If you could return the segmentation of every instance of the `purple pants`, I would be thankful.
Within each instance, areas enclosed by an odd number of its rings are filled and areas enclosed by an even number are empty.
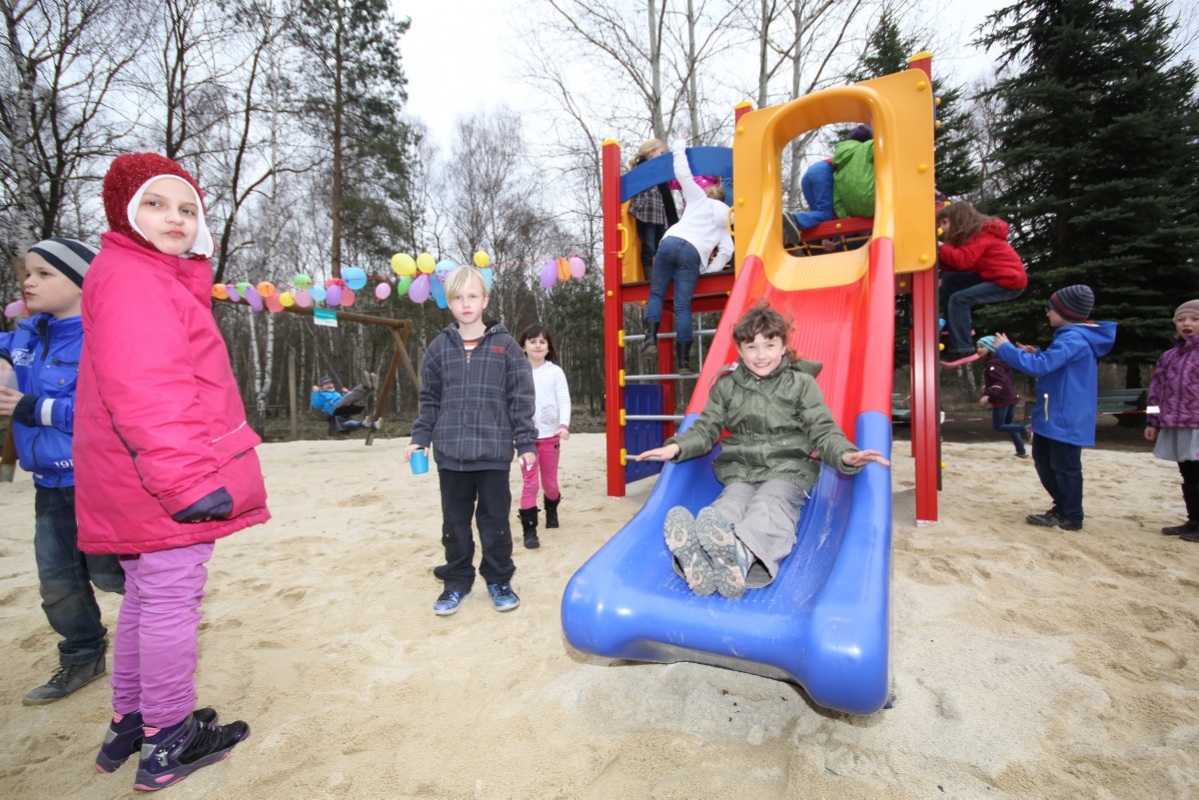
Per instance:
[[[201,617],[199,609],[207,576],[206,563],[214,552],[212,542],[121,558],[126,577],[126,591],[120,608],[114,642],[112,685],[114,712],[123,715],[140,709],[146,727],[165,728],[180,722],[194,710],[196,697],[194,675],[197,664],[198,627]]]
[[[520,504],[520,508],[527,509],[536,507],[539,479],[544,485],[545,496],[552,499],[557,499],[561,496],[558,481],[558,470],[560,455],[561,439],[555,436],[536,440],[536,460],[532,469],[523,470],[523,486]]]

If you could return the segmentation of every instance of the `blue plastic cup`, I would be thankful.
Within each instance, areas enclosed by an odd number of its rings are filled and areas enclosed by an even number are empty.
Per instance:
[[[410,459],[411,472],[415,475],[420,475],[428,472],[429,466],[427,451],[423,449],[418,449],[411,454]]]

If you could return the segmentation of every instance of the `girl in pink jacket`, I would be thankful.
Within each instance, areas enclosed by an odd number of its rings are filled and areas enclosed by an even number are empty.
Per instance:
[[[112,722],[96,760],[97,770],[110,773],[136,752],[141,755],[134,788],[150,790],[168,786],[223,757],[250,732],[244,721],[218,726],[214,709],[194,709],[199,609],[215,539],[269,519],[263,477],[254,447],[261,441],[248,425],[224,342],[211,313],[211,255],[215,245],[206,224],[202,192],[193,177],[176,162],[152,153],[134,153],[115,158],[103,181],[103,200],[110,228],[91,267],[82,303],[84,338],[77,392],[74,447],[80,549],[85,552],[118,554],[127,577],[114,645]]]

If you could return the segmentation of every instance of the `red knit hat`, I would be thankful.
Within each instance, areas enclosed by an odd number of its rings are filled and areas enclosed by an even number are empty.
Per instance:
[[[103,180],[102,196],[107,219],[111,230],[121,233],[140,245],[152,250],[157,250],[136,228],[135,219],[137,205],[146,187],[160,177],[174,177],[184,182],[194,191],[199,209],[197,238],[190,252],[207,258],[214,252],[214,242],[206,223],[206,210],[203,191],[193,177],[177,162],[155,153],[132,153],[118,156],[112,163]]]

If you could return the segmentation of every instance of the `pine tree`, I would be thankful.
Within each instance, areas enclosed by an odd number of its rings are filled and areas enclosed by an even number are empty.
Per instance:
[[[1043,312],[1048,293],[1067,285],[1086,282],[1097,294],[1095,317],[1119,321],[1119,334],[1111,359],[1128,365],[1128,386],[1139,386],[1141,365],[1156,358],[1171,335],[1170,317],[1176,304],[1199,295],[1199,280],[1194,253],[1199,244],[1199,204],[1195,190],[1199,172],[1199,110],[1194,63],[1180,58],[1170,44],[1174,26],[1161,2],[1120,3],[1113,0],[1023,0],[990,16],[981,44],[1001,48],[1001,79],[987,93],[998,96],[1005,112],[999,121],[997,158],[1005,173],[1005,190],[990,210],[1013,223],[1014,243],[1028,266],[1030,286],[1019,300],[979,309],[984,320],[1026,342],[1050,336]]]
[[[329,157],[332,228],[331,257],[333,275],[339,275],[345,252],[383,257],[394,251],[394,242],[411,240],[409,227],[397,204],[408,191],[413,139],[409,126],[400,119],[400,111],[407,98],[398,41],[408,28],[408,21],[395,21],[385,0],[299,0],[293,37],[305,54],[301,67],[305,78],[302,111]]]
[[[972,144],[977,137],[970,123],[969,109],[962,106],[962,91],[960,87],[947,87],[935,77],[935,60],[933,91],[939,99],[937,115],[940,124],[935,133],[935,164],[937,189],[950,197],[965,197],[977,190],[981,183],[981,174],[971,154]],[[904,37],[891,12],[885,11],[868,39],[867,48],[849,79],[855,82],[883,76],[908,69],[910,56],[918,51],[916,37]]]

